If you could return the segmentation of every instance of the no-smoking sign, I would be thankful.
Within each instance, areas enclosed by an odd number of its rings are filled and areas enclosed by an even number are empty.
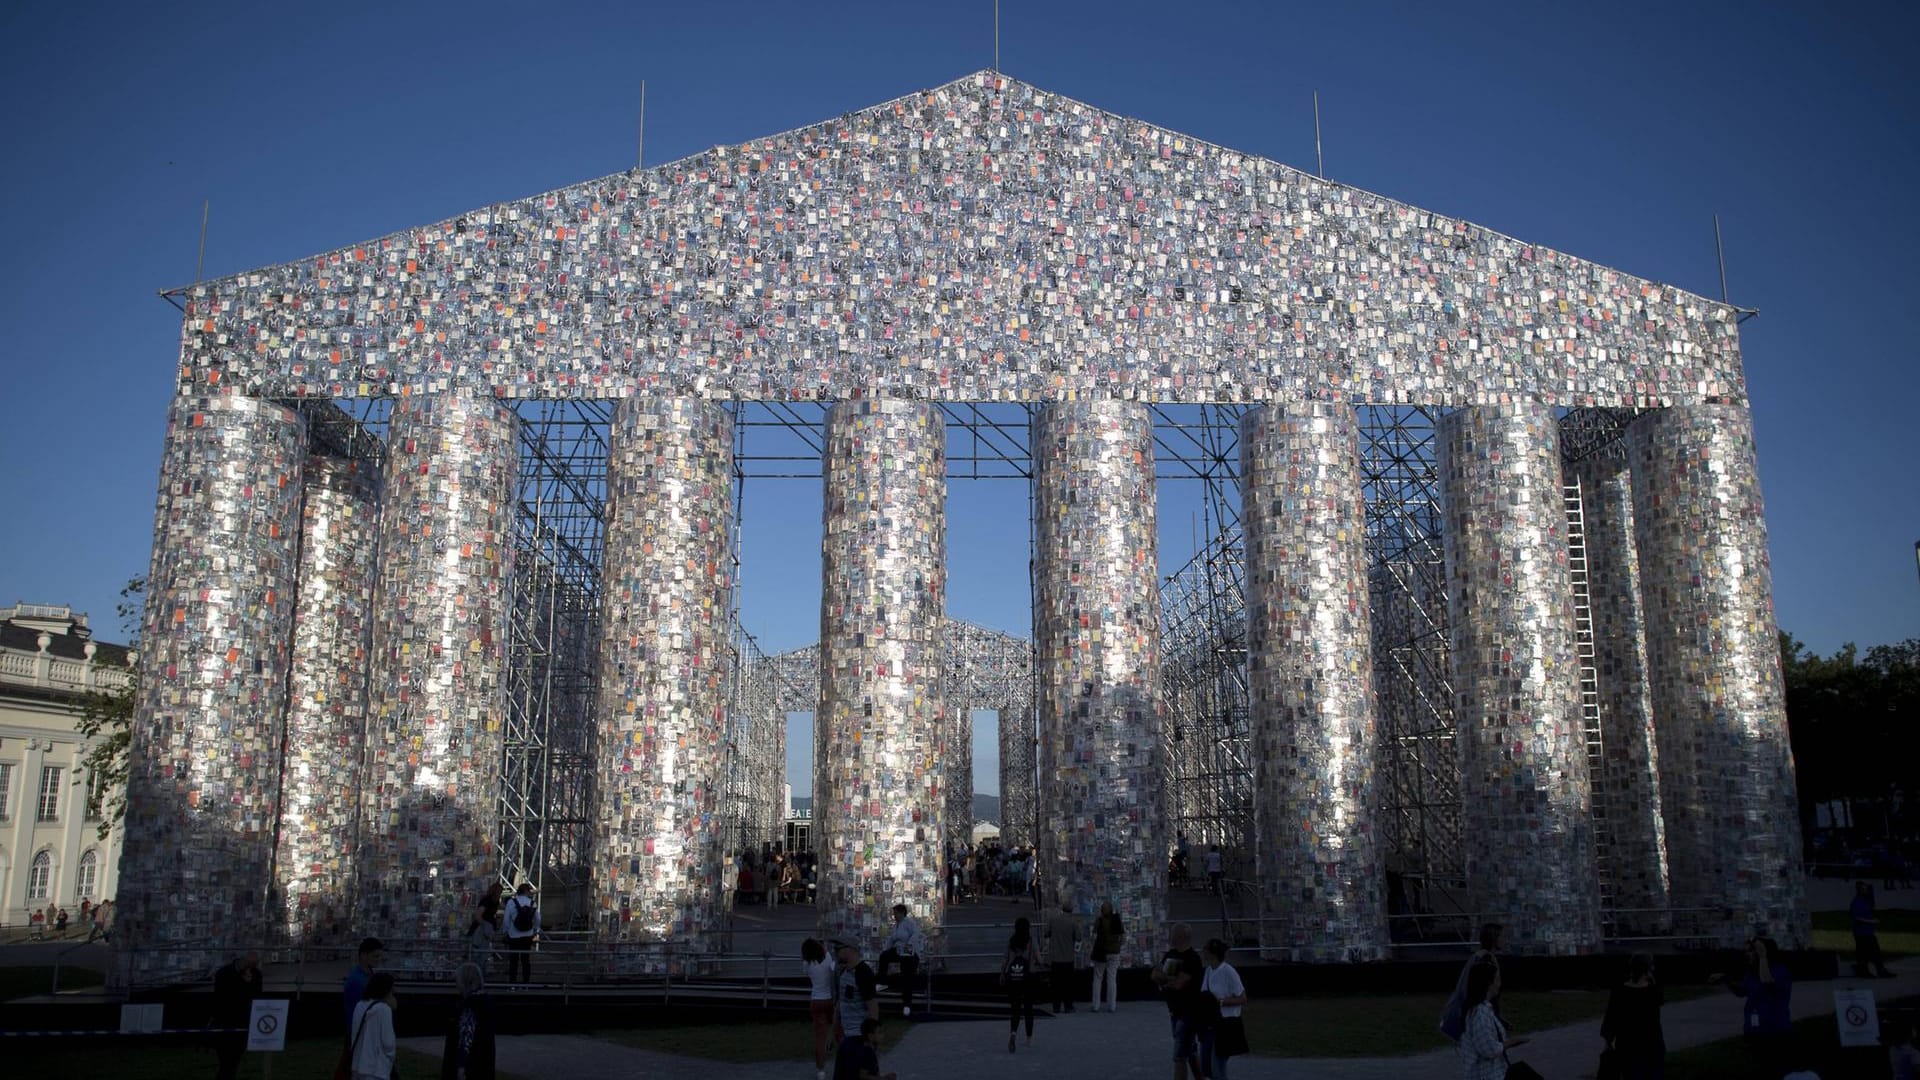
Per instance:
[[[285,1044],[285,1030],[291,1002],[284,999],[258,999],[253,1002],[249,1025],[247,1045],[247,1051],[283,1051]]]
[[[1877,1046],[1880,1038],[1877,1009],[1873,992],[1868,989],[1851,988],[1834,990],[1835,1012],[1839,1030],[1839,1042],[1841,1046]]]

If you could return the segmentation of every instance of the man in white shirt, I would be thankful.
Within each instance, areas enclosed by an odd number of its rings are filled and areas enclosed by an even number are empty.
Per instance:
[[[902,1017],[911,1017],[919,959],[925,948],[925,935],[905,904],[897,904],[891,909],[896,924],[883,944],[883,950],[879,958],[878,980],[891,986],[890,972],[893,967],[899,967],[901,974]]]
[[[507,945],[509,982],[531,983],[531,952],[541,930],[539,909],[533,897],[534,887],[524,881],[503,907],[503,920]]]

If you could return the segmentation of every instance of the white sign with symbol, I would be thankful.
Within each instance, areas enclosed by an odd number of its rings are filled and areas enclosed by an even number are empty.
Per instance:
[[[286,1032],[290,1001],[283,999],[258,999],[253,1002],[248,1032],[247,1051],[284,1051]]]
[[[157,1032],[162,1030],[164,1005],[159,1004],[130,1004],[121,1006],[121,1032],[126,1033],[136,1033]]]
[[[1869,989],[1838,989],[1833,992],[1840,1045],[1844,1047],[1865,1046],[1877,1046],[1881,1040],[1874,992]]]

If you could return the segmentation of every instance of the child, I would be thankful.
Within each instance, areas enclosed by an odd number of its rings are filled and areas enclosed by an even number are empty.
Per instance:
[[[835,1080],[897,1080],[897,1074],[892,1072],[881,1073],[874,1038],[878,1023],[874,1018],[867,1018],[861,1023],[859,1036],[847,1039],[841,1047],[835,1070]]]

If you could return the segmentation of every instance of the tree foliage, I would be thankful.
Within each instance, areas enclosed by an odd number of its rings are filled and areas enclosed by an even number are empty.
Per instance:
[[[1909,750],[1920,715],[1920,638],[1869,649],[1863,654],[1850,642],[1828,657],[1818,656],[1783,630],[1780,640],[1788,719],[1803,814],[1811,816],[1815,804],[1842,799],[1900,808],[1902,817],[1913,817],[1911,791],[1916,775]],[[1887,820],[1886,825],[1897,833],[1911,833],[1916,822]]]
[[[89,744],[74,783],[85,785],[88,813],[99,820],[98,835],[103,841],[125,813],[131,727],[137,693],[137,653],[146,579],[134,577],[122,588],[116,611],[129,637],[130,658],[129,678],[122,689],[91,691],[84,695],[76,727],[83,740]]]

